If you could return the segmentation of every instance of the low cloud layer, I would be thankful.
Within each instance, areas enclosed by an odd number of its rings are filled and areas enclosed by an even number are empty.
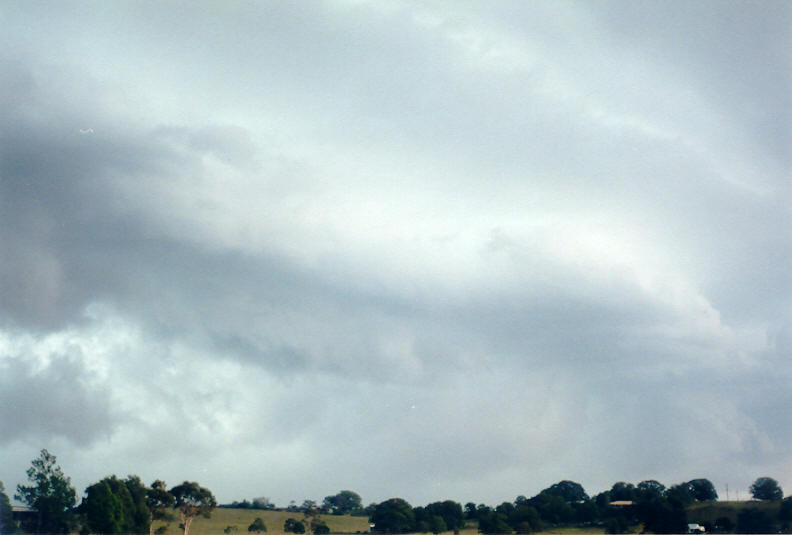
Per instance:
[[[0,452],[0,480],[12,489],[40,447],[51,449],[80,490],[111,472],[169,481],[198,480],[224,502],[264,495],[281,504],[355,488],[367,503],[400,495],[417,504],[447,498],[495,503],[572,478],[594,493],[619,480],[657,479],[667,484],[702,476],[735,490],[766,474],[792,489],[792,398],[788,393],[792,328],[790,144],[790,7],[778,2],[761,11],[740,3],[482,5],[343,2],[290,5],[172,4],[153,13],[134,3],[89,10],[79,4],[11,4],[0,9],[0,110]]]

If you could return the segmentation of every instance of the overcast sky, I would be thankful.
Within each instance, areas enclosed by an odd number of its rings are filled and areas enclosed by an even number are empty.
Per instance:
[[[440,498],[496,504],[572,478],[593,495],[618,481],[711,479],[720,494],[746,498],[753,479],[770,475],[792,490],[792,2],[401,2],[24,2],[0,4],[0,477],[11,494],[40,449],[49,448],[79,491],[106,475],[138,474],[147,482],[197,480],[224,502],[267,495],[279,506],[353,489],[368,503],[399,495],[417,506]]]

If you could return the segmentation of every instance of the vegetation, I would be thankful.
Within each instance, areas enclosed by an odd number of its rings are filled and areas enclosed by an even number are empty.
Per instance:
[[[781,500],[783,497],[783,493],[781,488],[775,479],[768,477],[760,477],[751,485],[750,490],[753,497],[758,500]]]
[[[27,532],[59,534],[68,533],[72,526],[73,518],[72,509],[76,502],[76,491],[71,485],[70,478],[66,477],[56,462],[56,457],[49,453],[46,449],[42,449],[38,458],[32,461],[32,465],[26,472],[30,485],[18,485],[15,497],[24,503],[36,512],[35,520],[23,527]]]
[[[18,485],[16,497],[28,505],[34,513],[26,515],[21,530],[30,533],[130,534],[166,535],[177,514],[184,535],[213,535],[221,531],[229,535],[245,526],[250,533],[268,532],[267,525],[276,526],[274,533],[321,535],[332,533],[361,533],[371,531],[382,533],[452,533],[460,535],[550,532],[571,535],[586,533],[686,533],[688,523],[699,523],[710,533],[792,533],[792,497],[784,498],[778,482],[768,477],[759,477],[749,488],[756,502],[718,502],[714,484],[701,478],[667,486],[655,480],[640,481],[637,485],[622,481],[614,483],[611,488],[591,497],[579,483],[567,479],[551,485],[531,498],[521,496],[493,507],[468,501],[464,506],[450,499],[414,507],[402,498],[394,498],[364,507],[360,495],[348,489],[324,498],[321,505],[307,498],[300,507],[293,501],[284,509],[279,509],[265,497],[234,503],[218,508],[213,493],[197,483],[187,481],[168,490],[164,482],[157,479],[149,488],[134,474],[121,479],[114,475],[106,477],[86,488],[82,503],[76,508],[76,493],[51,454],[43,449],[27,473],[30,485]],[[4,487],[0,482],[0,535],[18,532]]]
[[[3,483],[0,480],[0,535],[16,533],[18,528],[13,518],[12,508],[8,496],[6,495]]]
[[[217,505],[214,495],[207,489],[199,485],[195,482],[188,482],[186,481],[170,490],[170,493],[173,497],[175,501],[175,508],[179,511],[184,535],[188,535],[190,526],[196,516],[211,517],[211,512]]]

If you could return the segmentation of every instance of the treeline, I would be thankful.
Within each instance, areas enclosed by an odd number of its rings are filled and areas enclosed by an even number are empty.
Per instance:
[[[113,475],[89,486],[80,504],[77,504],[77,494],[70,480],[56,463],[56,457],[44,449],[27,470],[29,485],[18,485],[15,497],[29,507],[31,513],[22,515],[19,522],[15,521],[8,498],[0,481],[0,535],[21,532],[41,534],[62,534],[78,532],[82,535],[97,534],[151,534],[154,520],[172,521],[179,520],[184,535],[188,535],[191,523],[198,516],[208,516],[216,506],[216,499],[209,490],[194,482],[184,482],[169,489],[163,481],[157,480],[147,487],[137,475],[121,479]]]
[[[550,486],[531,498],[519,496],[512,502],[505,502],[495,507],[471,502],[462,505],[452,501],[436,502],[423,507],[413,507],[403,499],[395,498],[368,507],[374,531],[384,533],[430,532],[435,534],[450,530],[456,532],[475,520],[479,532],[486,534],[525,534],[573,526],[604,529],[608,533],[646,532],[651,533],[688,533],[688,516],[692,506],[698,503],[714,502],[718,497],[713,485],[708,479],[695,479],[668,487],[654,480],[643,481],[637,484],[617,482],[608,490],[590,497],[579,483],[566,480]],[[780,502],[775,514],[749,506],[736,513],[736,523],[728,515],[711,522],[703,522],[700,529],[714,533],[766,533],[789,532],[792,528],[792,497],[782,499],[782,489],[773,478],[761,477],[749,489],[756,500]]]
[[[608,533],[644,532],[659,533],[688,533],[689,516],[699,504],[709,508],[719,498],[713,484],[708,479],[694,479],[667,487],[655,480],[646,480],[637,484],[617,482],[610,489],[590,497],[579,483],[567,480],[552,485],[530,498],[523,496],[496,506],[447,500],[414,507],[399,497],[363,507],[361,496],[348,489],[327,497],[319,504],[307,499],[298,507],[294,501],[284,510],[302,513],[303,519],[288,518],[283,527],[284,532],[324,535],[330,531],[319,514],[368,516],[374,533],[440,533],[474,527],[482,534],[526,534],[570,526],[604,529]],[[0,485],[0,535],[20,532],[63,534],[77,532],[81,534],[164,534],[170,522],[178,521],[184,535],[188,535],[191,523],[198,516],[209,516],[217,504],[212,492],[195,482],[186,481],[169,489],[161,479],[146,486],[137,475],[122,479],[113,475],[89,486],[78,506],[76,491],[48,451],[43,449],[27,471],[29,485],[18,485],[15,497],[30,508],[16,523],[2,481]],[[783,498],[783,490],[773,478],[759,477],[749,489],[755,500],[772,503],[773,507],[746,506],[734,511],[720,507],[721,516],[700,522],[708,533],[792,533],[792,497]],[[279,509],[264,497],[220,506],[247,509],[272,510]],[[260,533],[268,530],[260,518],[256,518],[247,531]],[[158,530],[152,531],[155,521],[161,521]],[[228,526],[225,533],[231,533],[236,526]]]

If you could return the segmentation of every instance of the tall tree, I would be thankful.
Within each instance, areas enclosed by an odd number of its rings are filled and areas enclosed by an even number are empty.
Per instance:
[[[42,449],[39,457],[32,461],[32,466],[26,471],[30,485],[18,485],[15,497],[35,510],[37,514],[34,529],[36,533],[50,533],[55,534],[68,533],[72,519],[72,509],[76,502],[76,491],[71,485],[70,480],[56,463],[56,457],[50,453],[46,449]]]
[[[124,509],[121,497],[114,492],[109,482],[110,478],[106,478],[86,488],[85,495],[80,508],[85,517],[88,527],[92,533],[108,534],[109,535],[125,532]]]
[[[132,508],[128,511],[125,519],[128,532],[138,534],[147,533],[150,529],[152,522],[152,514],[147,501],[148,489],[139,477],[135,475],[129,475],[123,482],[127,488],[131,501]]]
[[[9,498],[6,494],[2,481],[0,481],[0,535],[6,535],[16,533],[18,528],[13,518],[13,513]]]
[[[768,477],[760,477],[751,485],[750,490],[751,493],[754,498],[760,500],[779,500],[783,498],[783,492],[777,481],[775,479]]]
[[[170,521],[174,519],[170,509],[175,506],[175,498],[167,489],[165,482],[160,480],[155,480],[146,492],[146,503],[151,513],[152,521],[149,525],[149,535],[152,535],[153,525],[154,520]]]
[[[169,491],[175,500],[175,507],[179,512],[183,527],[183,531],[184,535],[188,535],[190,525],[196,516],[203,516],[207,518],[211,517],[211,512],[217,505],[216,500],[212,493],[207,489],[194,482],[184,482]]]

